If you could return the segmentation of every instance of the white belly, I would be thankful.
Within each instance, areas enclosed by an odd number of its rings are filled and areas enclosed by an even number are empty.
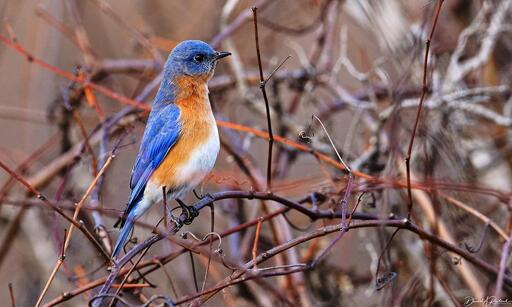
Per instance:
[[[169,199],[181,198],[184,194],[197,186],[210,172],[214,167],[220,148],[220,143],[218,131],[215,121],[212,126],[210,135],[206,142],[203,143],[190,153],[188,160],[177,169],[176,175],[184,180],[187,184],[183,186],[169,194]],[[150,180],[147,184],[145,189],[143,198],[135,210],[135,214],[137,217],[143,214],[155,203],[163,201],[163,196],[162,187],[159,185],[154,183]]]
[[[198,185],[213,168],[215,164],[220,148],[219,136],[217,126],[213,123],[211,130],[210,135],[206,142],[200,145],[190,153],[189,160],[178,168],[177,175],[180,178],[186,179],[185,181],[189,182],[189,187],[184,191],[192,189]]]

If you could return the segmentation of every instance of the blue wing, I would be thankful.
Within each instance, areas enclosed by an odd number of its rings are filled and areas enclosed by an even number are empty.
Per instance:
[[[132,190],[125,214],[129,213],[142,197],[147,183],[153,173],[161,163],[178,139],[181,131],[181,126],[179,122],[180,110],[175,104],[170,103],[152,112],[148,120],[139,151],[132,171],[132,175],[130,181],[130,187]]]
[[[147,183],[153,173],[161,163],[178,139],[180,134],[181,128],[179,121],[180,111],[178,107],[172,103],[168,104],[160,104],[154,103],[152,113],[151,111],[141,143],[138,155],[133,168],[129,186],[132,190],[127,207],[123,216],[114,226],[120,225],[122,228],[113,252],[113,257],[117,257],[130,234],[133,227],[133,220],[136,218],[133,210],[142,198]]]

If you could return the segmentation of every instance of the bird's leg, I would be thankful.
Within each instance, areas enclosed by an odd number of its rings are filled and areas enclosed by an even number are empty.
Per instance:
[[[185,212],[187,216],[187,217],[183,223],[187,225],[191,224],[194,218],[198,216],[199,213],[197,209],[192,206],[187,206],[182,200],[177,198],[176,200],[181,208],[182,208],[182,213]]]
[[[187,209],[188,211],[188,206],[180,199],[176,198],[176,200],[181,208],[186,211]]]
[[[193,191],[193,193],[198,200],[201,200],[202,198],[202,194],[201,196],[199,195],[198,194],[195,189],[191,190]]]

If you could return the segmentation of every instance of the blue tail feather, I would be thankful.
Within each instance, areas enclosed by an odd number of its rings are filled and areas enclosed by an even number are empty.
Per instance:
[[[133,218],[129,215],[121,229],[118,238],[117,242],[113,251],[112,256],[115,259],[123,248],[124,245],[128,239],[133,228]]]

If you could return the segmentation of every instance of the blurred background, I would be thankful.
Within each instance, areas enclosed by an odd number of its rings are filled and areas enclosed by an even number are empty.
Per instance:
[[[394,228],[363,226],[344,235],[314,269],[276,277],[262,277],[230,286],[225,284],[233,270],[251,260],[257,219],[284,207],[276,202],[233,198],[215,202],[214,232],[233,231],[218,244],[188,253],[185,248],[197,243],[191,234],[156,243],[143,258],[149,265],[133,272],[116,306],[165,303],[158,295],[189,305],[268,306],[274,305],[331,306],[421,305],[458,306],[470,297],[479,299],[491,294],[509,298],[512,284],[508,275],[512,150],[511,127],[512,101],[510,93],[512,43],[511,0],[445,0],[436,16],[439,1],[373,0],[192,0],[188,1],[56,0],[0,0],[1,29],[0,62],[0,160],[72,217],[75,205],[91,187],[78,218],[107,252],[118,235],[112,225],[123,212],[129,193],[129,178],[147,116],[147,111],[133,106],[134,100],[149,105],[161,80],[159,74],[169,51],[183,39],[200,39],[234,55],[218,65],[215,76],[210,82],[210,97],[220,128],[222,147],[214,172],[197,191],[201,194],[230,190],[257,191],[266,189],[267,139],[260,132],[267,131],[265,105],[260,90],[251,6],[257,6],[263,69],[266,77],[285,57],[292,55],[267,83],[274,133],[291,141],[275,141],[272,166],[273,192],[310,208],[338,212],[349,187],[349,208],[374,219],[405,218],[410,213],[413,224],[435,237],[435,241],[404,230],[393,236]],[[8,307],[11,287],[16,306],[33,306],[42,296],[42,305],[87,306],[104,277],[108,275],[106,260],[78,229],[74,229],[64,263],[51,279],[70,223],[31,194],[5,171],[0,174],[0,302]],[[262,222],[257,254],[339,222],[339,218],[313,221],[292,210]],[[337,236],[325,234],[303,242],[258,265],[259,268],[312,262]],[[421,95],[425,98],[411,157],[413,211],[408,212],[405,161]],[[136,228],[129,248],[148,237],[162,217],[162,206],[154,206]],[[211,231],[209,208],[204,209],[192,225],[182,228],[201,239]],[[354,172],[354,182],[350,185],[336,155],[337,151]],[[190,295],[221,285],[223,290],[195,301]],[[425,46],[437,15],[427,66],[424,62]],[[106,162],[105,172],[94,185],[90,185]],[[185,202],[192,204],[198,200],[191,192]],[[441,242],[446,242],[460,252],[448,249]],[[236,228],[252,220],[250,227]]]

